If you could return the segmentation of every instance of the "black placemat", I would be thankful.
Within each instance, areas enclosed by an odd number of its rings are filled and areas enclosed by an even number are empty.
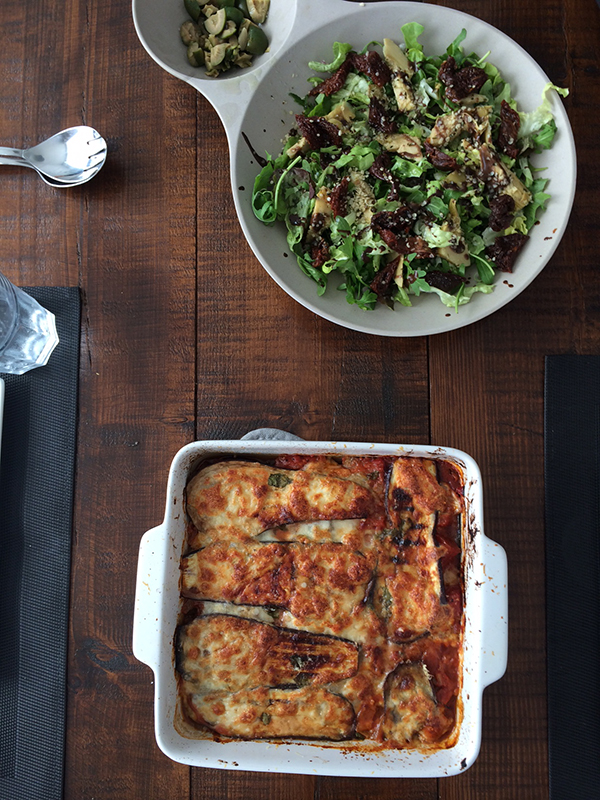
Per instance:
[[[600,797],[600,356],[547,356],[545,387],[545,508],[547,595],[548,698],[549,770],[551,800],[593,800]]]
[[[74,468],[76,433],[79,342],[80,300],[78,288],[43,287],[25,289],[54,314],[60,341],[46,365],[21,376],[5,375],[5,405],[0,468],[0,800],[58,800],[62,797],[66,692],[65,688]]]

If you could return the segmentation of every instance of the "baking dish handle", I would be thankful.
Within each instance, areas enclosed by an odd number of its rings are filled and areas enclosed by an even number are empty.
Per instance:
[[[301,437],[284,430],[269,427],[267,428],[261,428],[250,431],[241,437],[242,440],[251,440],[274,441],[280,440],[283,441],[304,441]]]
[[[482,587],[483,591],[481,598],[483,606],[482,611],[482,683],[484,687],[500,679],[506,671],[508,651],[508,593],[507,589],[508,569],[506,552],[503,547],[487,537],[482,536],[483,561],[485,568],[485,581]]]
[[[139,549],[133,628],[133,653],[138,660],[155,670],[158,664],[160,652],[160,626],[159,622],[161,614],[163,575],[162,559],[157,557],[158,543],[166,534],[163,524],[147,531],[141,538]]]

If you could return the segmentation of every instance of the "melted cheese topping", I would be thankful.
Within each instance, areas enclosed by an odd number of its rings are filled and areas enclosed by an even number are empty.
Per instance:
[[[351,520],[329,520],[310,523],[294,523],[265,531],[256,537],[261,542],[295,542],[340,543],[352,546],[353,542],[361,546],[369,535],[368,524],[367,520],[353,519]]]
[[[404,742],[409,743],[416,737],[424,743],[434,741],[446,732],[452,724],[452,719],[436,702],[431,688],[430,677],[426,668],[423,664],[406,663],[399,666],[387,679],[385,694],[385,710],[381,728],[385,740],[395,743]]]
[[[390,519],[394,527],[402,528],[407,520],[413,524],[422,524],[431,525],[431,515],[443,512],[459,513],[461,509],[461,501],[448,485],[438,482],[435,462],[425,459],[403,458],[395,460],[391,472],[388,498]]]
[[[358,650],[355,644],[339,639],[289,631],[264,623],[223,614],[199,617],[178,630],[178,668],[186,681],[201,684],[203,691],[233,692],[260,686],[275,687],[287,686],[296,688],[309,684],[314,686],[331,683],[354,675],[358,668]]]
[[[202,470],[187,485],[187,511],[197,530],[196,534],[190,541],[190,548],[196,549],[210,542],[232,537],[243,538],[257,535],[270,528],[292,522],[303,522],[324,519],[348,519],[368,516],[374,506],[374,498],[370,491],[353,480],[302,470],[276,469],[265,465],[241,462],[221,462]]]
[[[353,708],[349,701],[343,697],[321,688],[315,689],[280,690],[261,687],[252,690],[232,693],[219,692],[200,694],[190,691],[190,685],[184,685],[182,697],[185,708],[192,719],[198,723],[206,725],[221,735],[252,739],[295,737],[302,738],[316,738],[337,741],[351,738],[355,716]]]
[[[462,624],[461,515],[463,508],[459,469],[429,459],[283,456],[272,465],[228,461],[208,466],[187,484],[187,508],[193,524],[188,537],[189,553],[180,561],[185,620],[177,633],[177,660],[182,708],[189,719],[222,735],[250,738],[306,737],[332,739],[369,739],[384,747],[433,749],[450,746],[458,735]]]
[[[182,559],[182,595],[193,598],[258,605],[288,605],[292,589],[292,551],[283,544],[258,544],[233,541],[210,545],[202,550]]]
[[[356,608],[362,609],[372,577],[367,558],[362,554],[338,544],[263,544],[230,542],[209,547],[182,559],[182,594],[186,597],[243,604],[277,606],[287,609],[299,623],[299,627],[314,620],[329,627],[330,632],[337,632],[353,615]]]

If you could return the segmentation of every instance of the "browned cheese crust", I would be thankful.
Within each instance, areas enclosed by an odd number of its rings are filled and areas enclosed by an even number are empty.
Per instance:
[[[184,708],[195,722],[209,727],[220,735],[247,739],[300,738],[312,738],[336,741],[348,739],[352,737],[355,715],[351,703],[341,696],[322,688],[287,690],[259,687],[247,691],[230,693],[214,692],[203,694],[194,693],[187,684],[183,692]]]
[[[376,747],[432,749],[449,747],[457,737],[460,718],[459,694],[461,685],[463,588],[461,558],[463,498],[460,469],[445,462],[416,458],[282,456],[273,465],[231,461],[213,464],[201,470],[187,485],[187,510],[191,520],[187,554],[181,559],[181,588],[186,613],[176,635],[177,667],[182,710],[187,719],[222,736],[254,739],[299,737],[312,739],[371,741]]]
[[[259,686],[297,688],[307,685],[323,685],[354,676],[358,668],[358,646],[338,638],[308,634],[302,631],[285,630],[269,624],[222,614],[199,617],[179,629],[178,644],[178,669],[187,681],[199,683],[204,690],[232,692]]]
[[[365,556],[340,544],[256,544],[252,542],[236,542],[211,545],[182,559],[182,595],[191,598],[263,606],[276,606],[288,610],[301,625],[313,621],[315,625],[323,625],[338,633],[358,609],[363,610],[373,573]]]
[[[352,480],[305,470],[278,469],[262,464],[239,462],[221,462],[202,470],[187,485],[187,511],[198,532],[190,541],[190,549],[197,549],[212,541],[219,541],[225,538],[244,538],[255,536],[268,529],[289,523],[322,520],[360,518],[368,516],[374,508],[374,499],[370,490]]]

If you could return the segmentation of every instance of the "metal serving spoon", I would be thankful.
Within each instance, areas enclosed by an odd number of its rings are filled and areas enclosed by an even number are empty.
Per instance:
[[[29,167],[37,171],[40,176],[48,185],[58,188],[66,188],[82,184],[92,179],[102,167],[106,159],[107,147],[105,140],[95,129],[87,126],[76,126],[57,133],[45,141],[33,147],[23,150],[7,147],[0,147],[0,164]]]

